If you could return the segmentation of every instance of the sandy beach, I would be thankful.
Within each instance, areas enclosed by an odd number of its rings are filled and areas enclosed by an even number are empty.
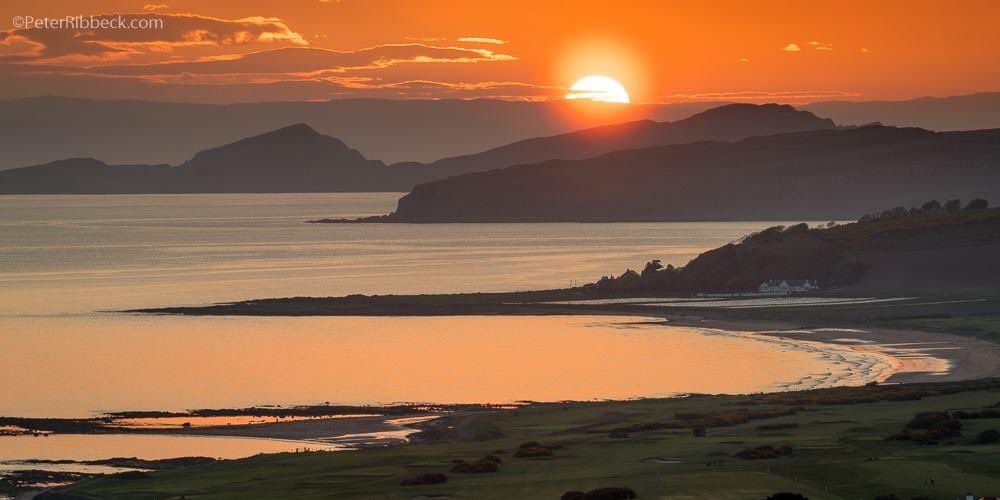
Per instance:
[[[671,324],[747,332],[801,342],[818,343],[888,357],[894,360],[894,368],[878,381],[889,383],[911,383],[944,382],[981,379],[1000,376],[1000,345],[983,340],[955,335],[908,329],[870,328],[862,326],[838,328],[811,327],[807,328],[781,321],[733,320],[705,316],[668,314],[667,321]]]

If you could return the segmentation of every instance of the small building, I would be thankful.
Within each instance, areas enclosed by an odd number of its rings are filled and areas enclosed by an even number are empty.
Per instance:
[[[818,284],[815,280],[810,279],[802,280],[779,280],[771,279],[759,284],[758,291],[762,293],[780,293],[803,292],[819,289]]]

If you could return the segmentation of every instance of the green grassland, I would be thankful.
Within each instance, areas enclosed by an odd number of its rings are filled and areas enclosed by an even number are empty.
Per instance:
[[[762,498],[779,491],[799,492],[813,499],[866,498],[893,493],[902,499],[917,497],[952,499],[969,491],[979,495],[1000,494],[1000,444],[974,444],[975,437],[986,429],[1000,429],[1000,418],[962,419],[961,434],[928,446],[885,438],[900,431],[915,414],[926,411],[979,410],[1000,403],[1000,381],[990,383],[846,388],[752,396],[695,396],[687,398],[591,403],[542,404],[511,410],[458,416],[439,423],[433,435],[460,434],[464,438],[350,452],[322,452],[266,455],[179,470],[149,473],[135,478],[113,476],[83,481],[66,489],[68,493],[104,498],[417,498],[469,498],[482,499],[559,498],[565,491],[624,485],[637,491],[640,498]],[[491,453],[502,459],[498,473],[450,474],[453,459],[474,460]],[[790,444],[794,453],[774,459],[746,460],[732,456],[747,447]],[[557,447],[550,458],[515,458],[512,452],[526,440]],[[446,472],[448,483],[428,486],[399,486],[401,479],[428,472]],[[694,437],[690,425],[708,425],[707,437]],[[745,412],[758,412],[763,418],[738,423]]]

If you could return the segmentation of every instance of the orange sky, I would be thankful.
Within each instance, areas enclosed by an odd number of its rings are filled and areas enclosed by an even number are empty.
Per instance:
[[[575,79],[590,74],[604,74],[622,81],[635,102],[730,100],[797,102],[838,99],[862,100],[915,98],[1000,90],[999,1],[760,2],[460,1],[301,0],[295,1],[86,0],[38,2],[14,0],[0,8],[0,98],[61,95],[103,98],[116,97],[207,102],[326,99],[343,97],[560,99]],[[49,17],[131,14],[127,19],[162,18],[163,29],[127,30],[13,29],[14,16]]]

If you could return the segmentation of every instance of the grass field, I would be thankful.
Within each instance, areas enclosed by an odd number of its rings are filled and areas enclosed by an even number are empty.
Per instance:
[[[705,498],[760,499],[779,491],[799,492],[812,499],[863,498],[894,494],[903,499],[918,497],[952,499],[969,492],[979,495],[1000,495],[1000,444],[973,444],[976,435],[989,428],[1000,429],[1000,419],[962,420],[961,435],[930,445],[885,440],[921,411],[976,410],[1000,403],[1000,382],[987,388],[914,399],[889,395],[900,388],[872,387],[787,393],[747,405],[753,396],[713,396],[622,402],[553,404],[457,417],[438,430],[460,432],[468,439],[356,451],[267,455],[174,471],[154,472],[138,478],[110,477],[85,481],[68,488],[66,492],[103,498],[355,498],[469,498],[484,499],[559,498],[564,492],[610,486],[629,486],[643,498]],[[628,433],[628,437],[612,437],[608,430],[652,422],[676,422],[686,414],[729,414],[750,409],[796,410],[795,414],[708,429],[706,437],[694,437],[687,427]],[[475,460],[491,452],[503,460],[497,473],[449,474],[453,459]],[[732,456],[742,449],[766,445],[792,445],[793,454],[774,459],[746,460]],[[514,458],[513,451],[526,440],[559,447],[548,458]],[[448,483],[428,486],[398,486],[401,479],[427,472],[446,472]],[[849,404],[858,395],[896,400]],[[778,429],[761,430],[763,424]]]

